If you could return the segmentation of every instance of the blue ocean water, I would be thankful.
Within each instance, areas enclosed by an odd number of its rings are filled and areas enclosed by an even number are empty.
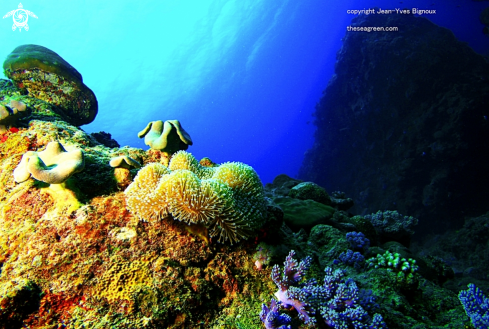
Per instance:
[[[88,132],[107,131],[121,144],[148,149],[136,135],[149,121],[178,119],[195,143],[189,149],[198,159],[206,156],[217,162],[240,161],[254,166],[265,184],[282,172],[295,177],[302,162],[304,153],[312,146],[314,130],[312,112],[334,71],[335,57],[352,16],[346,10],[378,7],[386,9],[403,8],[435,9],[437,13],[425,16],[437,24],[450,28],[459,39],[466,42],[479,53],[489,53],[489,47],[478,16],[487,3],[463,1],[341,1],[311,0],[307,1],[237,0],[231,1],[205,0],[119,1],[88,1],[31,0],[22,2],[23,8],[37,15],[28,19],[29,31],[12,30],[12,17],[0,20],[0,58],[4,58],[16,47],[23,44],[39,44],[57,52],[83,75],[84,81],[97,95],[100,111],[94,122],[81,128]],[[19,7],[19,1],[3,0],[0,4],[0,17]]]

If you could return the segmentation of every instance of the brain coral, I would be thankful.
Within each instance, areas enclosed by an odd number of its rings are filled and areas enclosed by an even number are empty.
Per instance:
[[[181,151],[175,154],[170,163],[168,168],[160,164],[150,164],[139,171],[134,181],[126,190],[127,204],[130,211],[143,220],[153,220],[162,218],[170,214],[175,218],[188,224],[201,224],[208,228],[211,237],[217,237],[219,242],[229,241],[233,243],[249,236],[253,230],[263,225],[265,210],[265,204],[262,183],[253,168],[244,164],[235,162],[226,163],[213,168],[201,166],[197,160],[189,153]]]

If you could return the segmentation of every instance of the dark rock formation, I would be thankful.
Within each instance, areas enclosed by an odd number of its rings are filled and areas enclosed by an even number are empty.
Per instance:
[[[13,81],[15,85],[22,93],[54,105],[57,113],[62,116],[63,120],[76,126],[79,126],[90,123],[95,119],[98,111],[98,103],[93,91],[84,84],[80,73],[60,56],[53,51],[45,47],[36,45],[29,44],[19,46],[12,51],[7,57],[3,64],[4,74]]]
[[[420,218],[417,233],[462,226],[464,216],[481,214],[488,209],[489,181],[488,159],[489,148],[489,66],[485,59],[455,37],[449,30],[438,26],[421,16],[393,15],[362,15],[352,20],[352,26],[370,26],[399,27],[398,32],[347,32],[343,46],[338,53],[335,73],[316,108],[315,123],[317,127],[314,146],[306,155],[300,174],[301,179],[313,181],[330,190],[341,189],[355,200],[357,213],[363,214],[380,210],[394,210]]]
[[[99,131],[101,132],[96,132],[89,134],[94,138],[100,143],[108,147],[112,148],[116,148],[120,147],[119,143],[115,140],[112,137],[110,133],[107,133],[103,131]]]

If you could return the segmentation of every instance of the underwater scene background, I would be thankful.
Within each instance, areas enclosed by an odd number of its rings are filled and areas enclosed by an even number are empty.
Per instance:
[[[0,82],[0,328],[489,328],[489,223],[487,155],[489,151],[489,3],[485,1],[304,1],[51,1],[1,2],[0,53],[4,65]]]

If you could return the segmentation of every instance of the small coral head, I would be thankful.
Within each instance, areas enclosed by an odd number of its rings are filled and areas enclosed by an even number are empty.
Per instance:
[[[26,104],[20,101],[11,100],[9,104],[5,106],[0,104],[0,134],[8,131],[7,127],[10,127],[16,124],[17,120],[29,114],[28,108],[27,108]]]
[[[83,152],[78,149],[67,152],[61,143],[57,142],[52,142],[47,145],[45,150],[40,152],[28,152],[24,154],[20,163],[14,171],[14,180],[19,183],[28,179],[31,175],[38,180],[50,184],[61,184],[74,174],[83,170],[85,165]]]
[[[18,111],[22,112],[26,111],[27,107],[25,103],[21,101],[13,100],[11,100],[9,104],[12,109],[15,115],[17,112]]]
[[[170,155],[180,150],[186,150],[188,146],[193,144],[191,137],[183,128],[178,120],[168,120],[164,122],[160,120],[150,122],[142,131],[138,133],[138,138],[144,138],[146,146],[147,144],[152,149],[159,150]]]
[[[260,319],[264,324],[266,329],[286,329],[291,328],[289,324],[292,321],[289,315],[279,313],[280,303],[276,301],[276,300],[272,298],[270,308],[267,307],[266,304],[262,304],[262,309],[260,313]]]
[[[114,168],[124,168],[128,169],[139,168],[141,165],[138,161],[127,156],[123,155],[124,156],[119,156],[111,159],[109,163],[110,166]]]

